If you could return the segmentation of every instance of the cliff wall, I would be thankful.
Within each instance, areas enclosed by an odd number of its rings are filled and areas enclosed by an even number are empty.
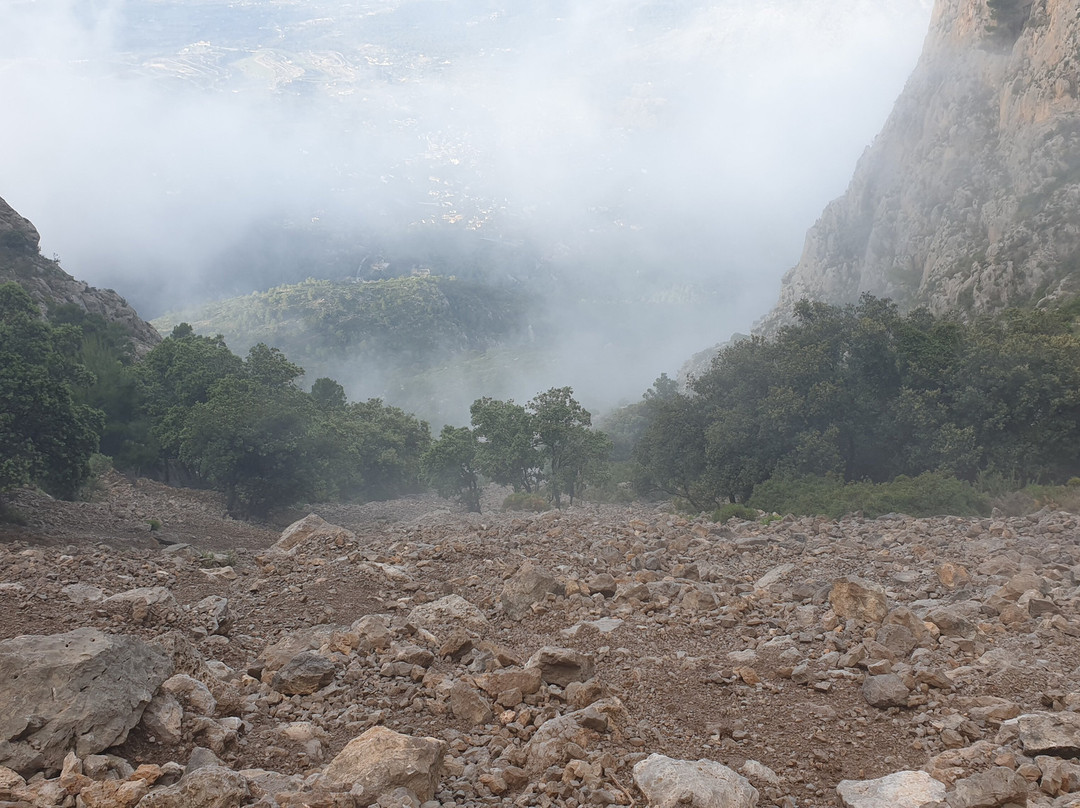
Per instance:
[[[114,291],[98,289],[74,278],[62,269],[56,261],[45,258],[39,252],[40,235],[31,222],[16,212],[0,197],[0,282],[15,281],[24,287],[43,310],[51,303],[72,303],[91,313],[100,315],[107,320],[121,323],[130,332],[137,355],[143,355],[161,340],[160,336],[150,324],[142,320],[134,309]]]
[[[778,305],[754,329],[766,335],[791,319],[793,307],[802,297],[836,303],[854,302],[864,292],[893,299],[906,308],[922,304],[934,311],[991,312],[1009,305],[1034,304],[1080,290],[1080,0],[937,0],[921,58],[879,136],[860,159],[846,194],[829,205],[807,236],[800,262],[784,276]]]

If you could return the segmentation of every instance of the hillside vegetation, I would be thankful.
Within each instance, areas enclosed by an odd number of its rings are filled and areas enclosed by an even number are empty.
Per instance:
[[[672,384],[658,384],[623,422],[639,436],[634,453],[640,491],[652,490],[683,498],[695,509],[709,509],[727,502],[748,502],[770,509],[802,500],[801,508],[812,507],[798,491],[800,479],[826,477],[842,483],[883,483],[933,471],[978,484],[1064,483],[1080,473],[1080,337],[1077,332],[1075,304],[1049,311],[1016,309],[967,323],[920,309],[903,316],[892,302],[865,295],[858,305],[834,306],[803,301],[796,307],[797,323],[781,329],[774,339],[755,337],[728,346],[684,396]],[[819,487],[816,507],[830,513],[829,496]],[[927,490],[945,491],[943,482],[930,480]]]
[[[479,351],[519,336],[528,326],[528,307],[525,295],[508,287],[442,276],[414,276],[359,282],[310,279],[237,298],[212,303],[195,310],[166,315],[154,323],[165,333],[180,322],[188,322],[198,334],[221,334],[229,345],[241,352],[260,342],[275,347],[314,372],[345,359],[382,366],[408,364],[417,370],[437,364],[449,357],[466,351]]]
[[[727,347],[685,395],[664,375],[639,403],[607,416],[600,433],[569,387],[551,388],[523,405],[484,397],[472,403],[469,426],[446,426],[435,441],[425,420],[379,399],[350,403],[342,386],[327,376],[302,389],[303,368],[261,342],[241,358],[219,337],[200,336],[184,323],[137,363],[124,331],[71,305],[52,308],[51,323],[41,320],[23,289],[2,285],[7,315],[0,336],[11,412],[24,415],[0,421],[6,464],[0,492],[29,483],[71,498],[90,477],[91,454],[99,448],[119,470],[220,490],[231,514],[259,517],[303,501],[364,501],[420,492],[428,485],[478,510],[478,492],[488,480],[514,487],[506,507],[543,508],[588,496],[622,502],[633,492],[644,498],[673,497],[690,511],[711,511],[729,503],[739,506],[716,514],[756,518],[758,510],[837,515],[853,511],[974,514],[988,509],[988,497],[1031,484],[1066,486],[1080,474],[1080,350],[1075,304],[1050,311],[1020,310],[967,323],[918,310],[904,316],[893,303],[867,296],[857,305],[799,304],[799,324],[783,328],[775,338],[749,338]],[[47,424],[82,425],[77,429],[44,429],[29,415],[59,411],[71,414],[50,416]],[[409,285],[431,290],[433,279],[417,279]],[[1037,500],[1063,496],[1043,488]]]

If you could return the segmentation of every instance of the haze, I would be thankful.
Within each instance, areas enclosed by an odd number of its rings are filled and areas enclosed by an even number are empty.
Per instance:
[[[773,305],[781,275],[797,261],[806,230],[829,200],[843,192],[859,155],[879,130],[916,60],[930,15],[930,0],[732,0],[668,2],[593,0],[515,4],[505,0],[5,0],[0,6],[1,195],[39,227],[43,252],[89,283],[118,289],[146,318],[207,297],[241,293],[309,275],[335,277],[366,257],[418,238],[460,245],[487,239],[575,280],[573,297],[672,304],[632,346],[609,318],[574,323],[563,357],[538,377],[524,375],[501,391],[462,390],[462,397],[494,392],[525,398],[546,386],[572,384],[594,408],[637,397],[662,370],[673,374],[690,354],[748,328]],[[266,233],[299,232],[311,251],[266,250]],[[345,377],[353,395],[380,392]]]

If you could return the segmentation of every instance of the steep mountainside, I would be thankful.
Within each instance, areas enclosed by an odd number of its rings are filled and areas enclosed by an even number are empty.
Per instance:
[[[89,313],[101,315],[108,321],[121,323],[130,333],[137,354],[144,354],[160,341],[160,337],[152,326],[141,319],[135,310],[122,298],[113,291],[97,289],[77,280],[61,269],[57,261],[47,259],[39,253],[39,234],[33,224],[0,198],[0,283],[14,281],[23,286],[38,305],[44,308],[53,303],[68,303],[77,305]]]
[[[791,317],[794,304],[804,297],[836,303],[853,302],[864,292],[890,297],[904,306],[926,305],[933,311],[991,312],[1008,305],[1029,304],[1080,291],[1080,0],[938,0],[921,58],[880,135],[860,160],[846,195],[830,204],[808,234],[800,262],[785,276],[778,306],[758,324],[757,331],[768,334]]]

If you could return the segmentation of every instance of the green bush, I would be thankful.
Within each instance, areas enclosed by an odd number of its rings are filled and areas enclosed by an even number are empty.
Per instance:
[[[549,505],[547,499],[535,493],[519,492],[515,492],[507,496],[503,502],[503,509],[507,511],[526,511],[541,512],[549,509]]]
[[[714,511],[712,515],[713,522],[725,523],[730,519],[734,518],[744,520],[754,520],[758,519],[759,514],[757,510],[742,504],[729,503]]]
[[[799,515],[823,515],[836,518],[859,510],[870,519],[887,513],[901,513],[918,517],[941,515],[975,516],[988,514],[990,507],[989,499],[968,483],[939,472],[928,472],[915,477],[899,476],[890,482],[877,484],[866,482],[845,483],[836,477],[775,477],[757,485],[749,502],[750,506],[766,511]]]

